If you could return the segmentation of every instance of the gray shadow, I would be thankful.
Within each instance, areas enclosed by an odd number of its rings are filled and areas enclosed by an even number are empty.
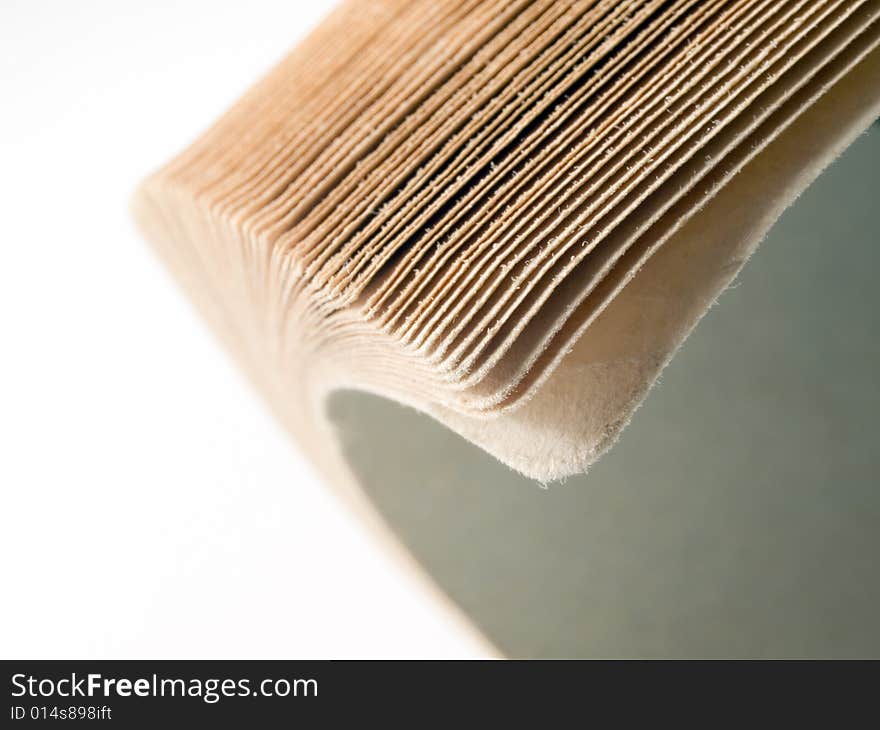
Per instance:
[[[878,434],[880,351],[877,323],[880,264],[880,129],[875,125],[801,197],[770,233],[733,288],[727,291],[682,349],[614,449],[586,475],[543,490],[424,415],[368,394],[337,393],[329,405],[347,456],[367,491],[399,536],[439,584],[505,655],[529,657],[880,657],[880,507]]]

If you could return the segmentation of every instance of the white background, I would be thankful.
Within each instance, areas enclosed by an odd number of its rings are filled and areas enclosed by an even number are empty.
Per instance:
[[[376,549],[344,508],[316,478],[139,238],[128,216],[127,201],[137,182],[194,138],[325,13],[330,3],[253,0],[246,2],[4,2],[0,8],[0,204],[3,256],[0,274],[0,653],[4,658],[465,656],[479,653]]]

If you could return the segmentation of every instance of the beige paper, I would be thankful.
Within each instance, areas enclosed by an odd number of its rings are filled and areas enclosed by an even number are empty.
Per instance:
[[[669,359],[787,205],[880,111],[880,0],[653,0],[570,2],[404,2],[356,0],[345,3],[191,147],[145,182],[135,197],[134,210],[144,231],[308,454],[369,515],[370,511],[340,454],[325,415],[326,397],[336,389],[358,387],[424,410],[528,477],[547,481],[583,471],[612,444]]]

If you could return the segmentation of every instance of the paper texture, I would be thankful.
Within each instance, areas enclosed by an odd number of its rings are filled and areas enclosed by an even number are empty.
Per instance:
[[[359,388],[400,400],[430,413],[525,475],[546,481],[582,471],[608,447],[681,341],[783,209],[811,179],[877,112],[877,1],[601,2],[356,2],[345,3],[191,147],[144,183],[134,202],[139,223],[315,461],[335,480],[346,472],[326,424],[324,400],[336,388]],[[796,122],[807,114],[820,117],[805,127]]]

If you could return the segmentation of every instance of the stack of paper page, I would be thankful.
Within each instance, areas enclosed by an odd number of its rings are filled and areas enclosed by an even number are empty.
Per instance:
[[[345,3],[187,150],[145,182],[135,198],[135,212],[143,229],[311,456],[335,480],[346,472],[324,414],[326,395],[340,388],[367,389],[424,410],[526,475],[545,481],[582,471],[612,443],[682,340],[727,284],[783,209],[880,112],[880,0],[471,0],[451,1],[355,0]]]

